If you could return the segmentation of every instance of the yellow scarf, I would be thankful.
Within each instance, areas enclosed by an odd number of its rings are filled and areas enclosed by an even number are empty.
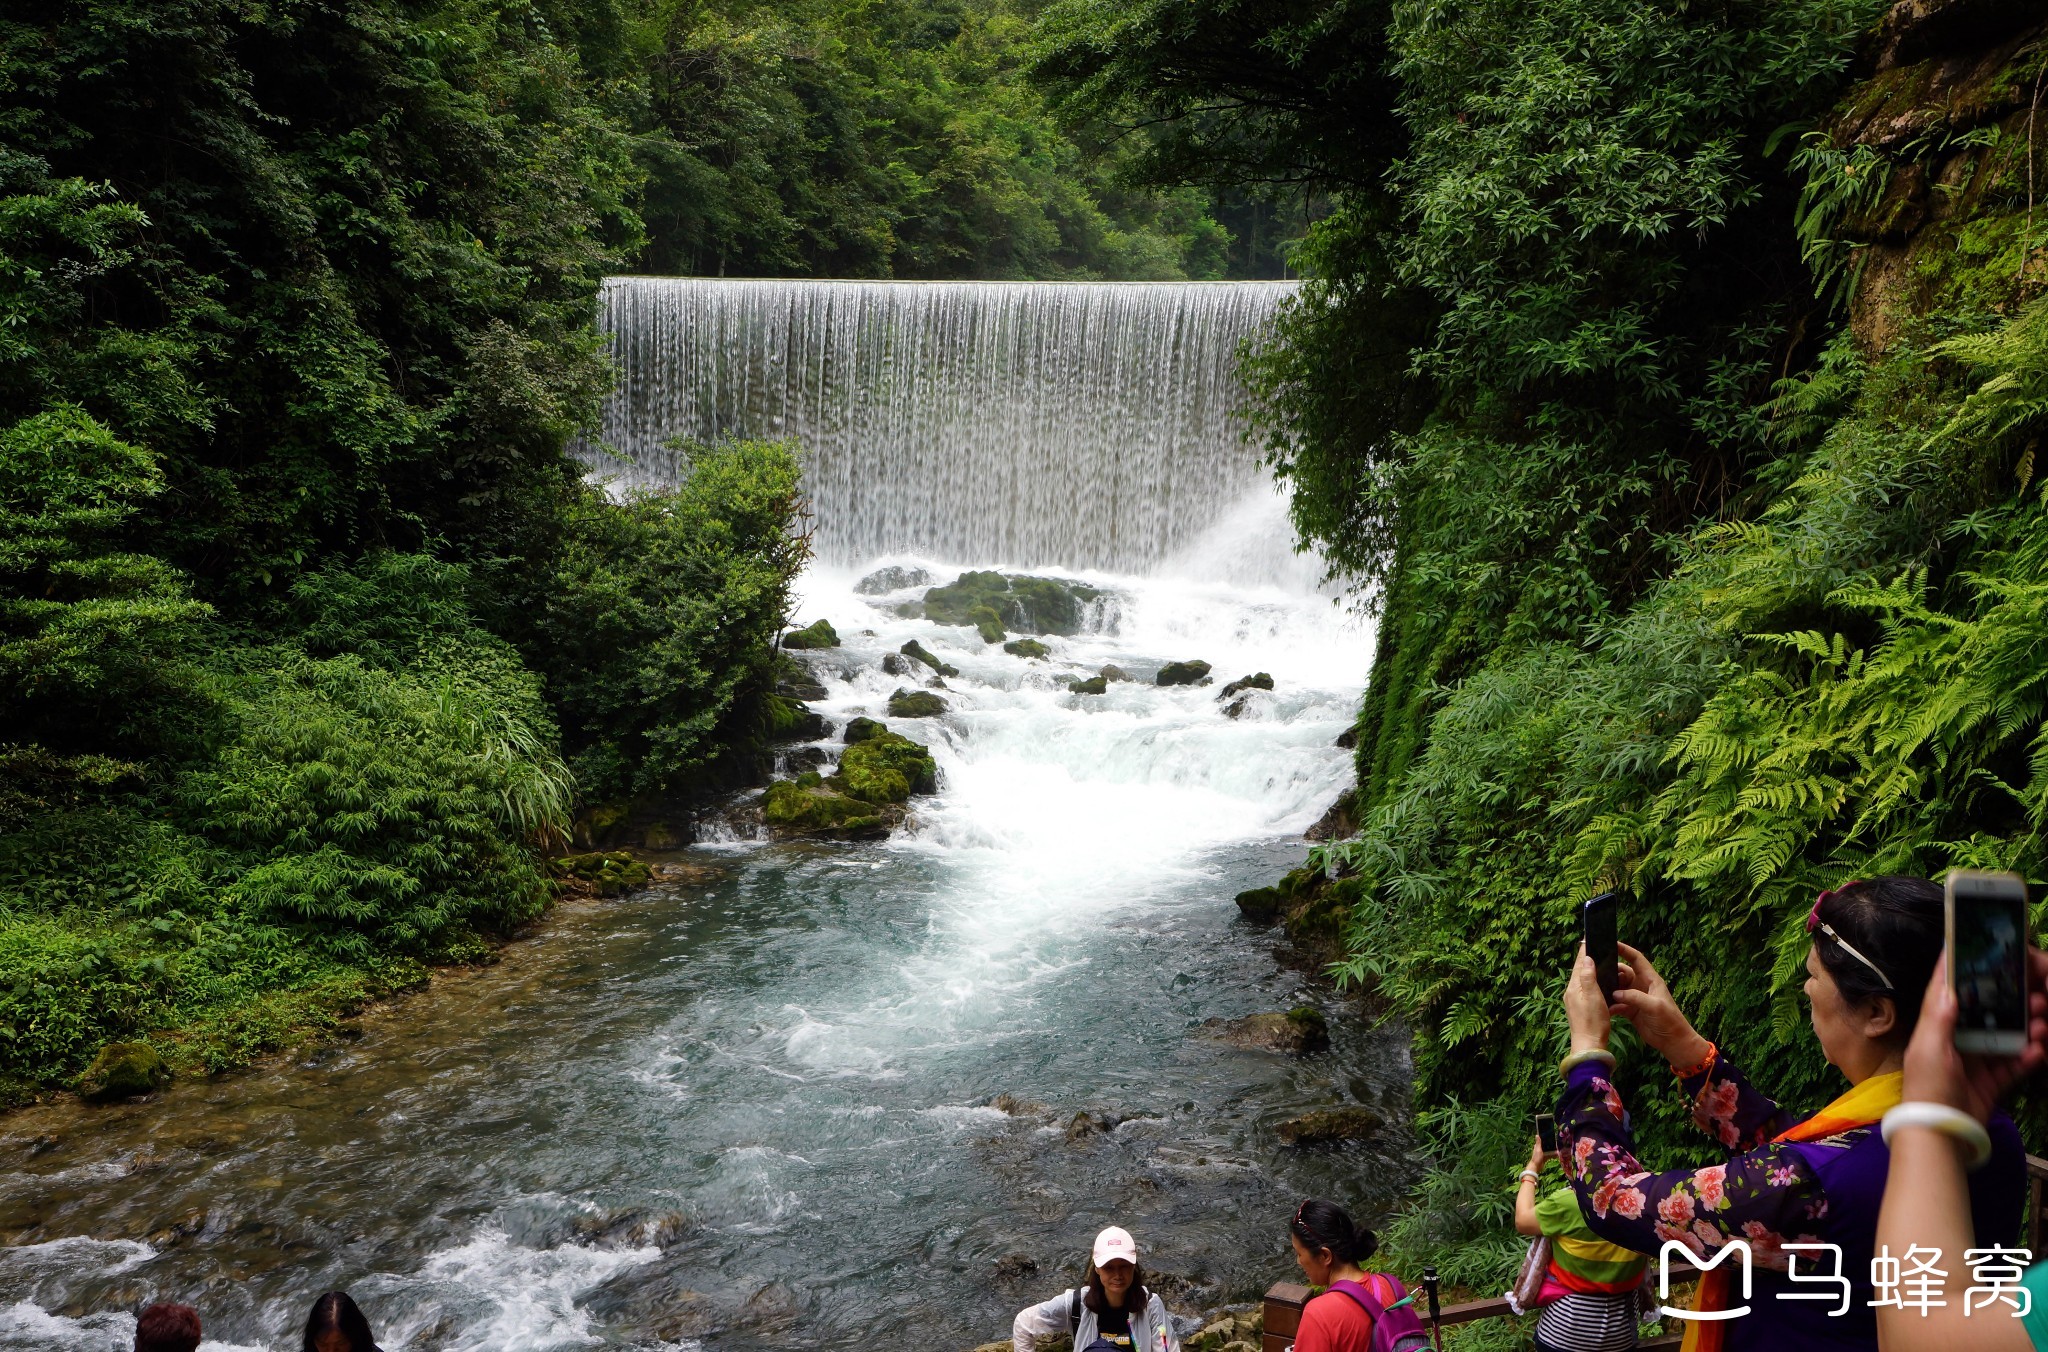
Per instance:
[[[1818,1112],[1774,1138],[1775,1142],[1802,1142],[1823,1139],[1878,1122],[1888,1110],[1902,1102],[1902,1072],[1877,1074],[1854,1086]],[[1728,1307],[1733,1272],[1724,1266],[1703,1273],[1692,1308],[1696,1311],[1719,1311]],[[1724,1321],[1695,1321],[1686,1322],[1682,1352],[1721,1352],[1726,1326]]]

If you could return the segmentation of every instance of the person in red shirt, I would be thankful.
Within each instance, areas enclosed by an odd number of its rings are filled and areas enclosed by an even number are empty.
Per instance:
[[[1332,1203],[1311,1198],[1300,1205],[1289,1230],[1297,1262],[1311,1286],[1328,1288],[1335,1281],[1348,1280],[1366,1287],[1384,1306],[1401,1298],[1401,1292],[1380,1275],[1365,1271],[1360,1265],[1376,1252],[1377,1238],[1368,1230],[1355,1226],[1348,1214]],[[1370,1352],[1373,1321],[1359,1302],[1342,1293],[1328,1290],[1305,1304],[1293,1344],[1294,1352]]]

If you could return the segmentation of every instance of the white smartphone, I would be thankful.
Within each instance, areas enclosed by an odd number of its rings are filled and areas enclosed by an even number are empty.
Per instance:
[[[2024,881],[2013,873],[1952,870],[1945,881],[1948,978],[1958,1003],[1958,1019],[1954,1040],[1959,1050],[1990,1055],[2017,1056],[2026,1049],[2029,1006],[2026,985],[2027,901]]]

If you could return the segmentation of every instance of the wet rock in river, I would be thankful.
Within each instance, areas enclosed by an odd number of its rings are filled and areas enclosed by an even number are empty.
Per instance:
[[[910,677],[914,671],[912,660],[899,653],[891,653],[884,656],[881,669],[888,675],[899,677]]]
[[[1213,1040],[1237,1047],[1294,1055],[1303,1055],[1328,1049],[1329,1043],[1327,1023],[1321,1012],[1309,1006],[1300,1006],[1284,1013],[1258,1013],[1237,1020],[1209,1019],[1200,1026],[1203,1035]]]
[[[114,1101],[149,1094],[170,1081],[171,1072],[159,1054],[145,1042],[117,1042],[105,1045],[88,1068],[75,1083],[80,1096],[93,1101]]]
[[[1002,627],[1019,632],[1067,635],[1078,633],[1086,605],[1102,594],[1096,589],[1064,580],[1023,575],[1006,575],[991,571],[969,571],[946,586],[930,589],[923,600],[924,617],[936,623],[975,626],[985,622],[974,612],[985,607]]]
[[[779,659],[776,668],[777,683],[775,693],[792,700],[801,701],[827,698],[828,690],[803,663],[785,656]]]
[[[872,803],[904,803],[913,793],[928,794],[937,790],[936,763],[924,746],[900,735],[883,730],[847,748],[836,775],[825,781],[826,785],[853,798]]]
[[[1155,684],[1162,687],[1171,686],[1207,684],[1210,679],[1211,664],[1201,660],[1168,663],[1159,670],[1155,678]]]
[[[821,618],[805,628],[789,632],[783,636],[782,644],[785,649],[804,650],[832,648],[840,646],[840,639],[829,622]]]
[[[646,885],[652,880],[652,872],[648,865],[623,852],[594,852],[586,854],[561,857],[551,861],[551,871],[568,885],[567,890],[604,897],[618,896]]]
[[[830,735],[831,725],[822,716],[802,703],[779,694],[769,696],[767,701],[771,739],[777,741],[814,741]]]
[[[1004,642],[1007,636],[1003,627],[1002,618],[994,608],[987,606],[975,606],[969,613],[970,622],[975,626],[983,642],[987,644],[996,644]]]
[[[1113,664],[1105,664],[1098,673],[1107,682],[1126,682],[1135,680],[1130,674],[1120,667]]]
[[[1228,699],[1242,691],[1254,689],[1269,691],[1274,689],[1273,679],[1268,673],[1258,672],[1231,682],[1224,686],[1217,697],[1219,701]]]
[[[1310,841],[1339,840],[1355,835],[1360,827],[1355,789],[1346,789],[1337,798],[1323,816],[1304,833],[1304,838]]]
[[[1106,694],[1106,682],[1104,677],[1097,676],[1083,680],[1074,681],[1069,688],[1072,693],[1084,695],[1101,695]]]
[[[770,785],[763,799],[762,812],[766,825],[779,835],[838,840],[875,839],[886,837],[903,816],[900,806],[865,802],[825,785],[819,775],[812,773]]]
[[[934,717],[945,714],[949,707],[948,702],[938,695],[924,691],[912,691],[900,688],[890,695],[887,710],[891,717],[904,718]]]
[[[878,720],[862,716],[858,716],[851,719],[846,726],[843,739],[846,744],[851,745],[859,743],[888,731],[886,724]]]
[[[958,669],[941,661],[926,649],[918,641],[913,639],[903,645],[899,651],[903,655],[925,665],[942,677],[959,675]]]
[[[1244,918],[1255,923],[1266,924],[1275,922],[1279,917],[1288,898],[1280,888],[1268,886],[1246,890],[1236,894],[1235,902]]]
[[[1384,1123],[1380,1115],[1369,1108],[1352,1106],[1308,1112],[1282,1122],[1276,1128],[1276,1134],[1283,1143],[1291,1145],[1328,1144],[1372,1139],[1382,1130]]]
[[[1045,644],[1033,639],[1019,639],[1004,643],[1004,651],[1009,654],[1028,659],[1046,659],[1049,655],[1049,650]]]
[[[915,586],[929,586],[932,581],[931,575],[922,568],[891,565],[878,569],[866,575],[855,586],[856,593],[864,595],[881,595]]]

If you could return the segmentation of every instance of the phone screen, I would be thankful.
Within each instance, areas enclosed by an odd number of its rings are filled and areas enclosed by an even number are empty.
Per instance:
[[[1958,1032],[2025,1034],[2027,1023],[2026,978],[2026,900],[2018,881],[1979,877],[1959,882],[1952,892],[1952,975],[1958,1003]]]
[[[1595,964],[1597,977],[1602,993],[1611,1001],[1618,985],[1618,959],[1616,917],[1618,895],[1610,891],[1591,898],[1582,906],[1583,937],[1587,951]]]
[[[1554,1152],[1558,1149],[1556,1127],[1554,1116],[1546,1113],[1536,1115],[1537,1134],[1542,1148],[1545,1152]]]

